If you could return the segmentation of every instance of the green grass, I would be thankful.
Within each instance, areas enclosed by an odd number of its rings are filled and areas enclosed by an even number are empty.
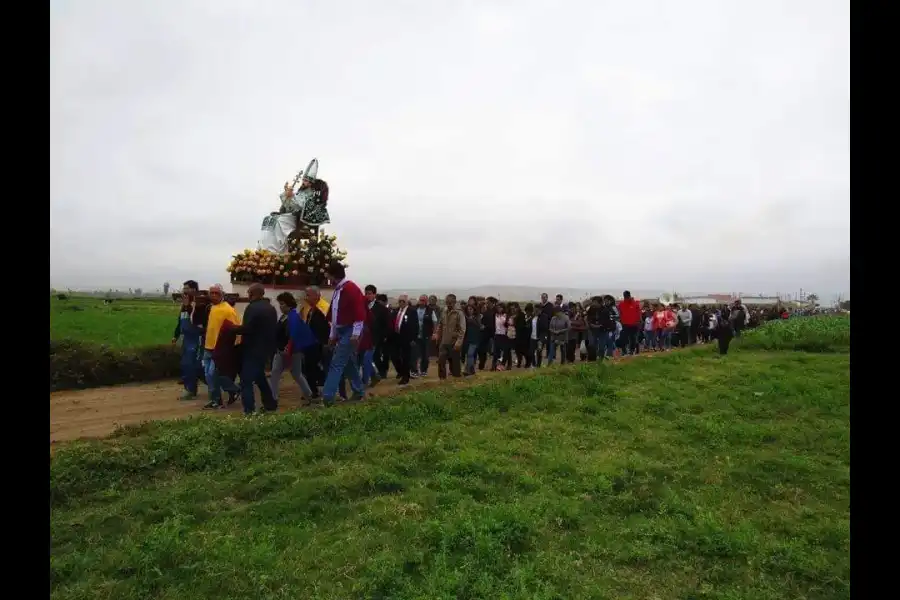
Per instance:
[[[177,317],[177,307],[169,300],[116,300],[110,305],[104,305],[102,298],[74,297],[64,301],[50,297],[50,337],[55,340],[70,340],[96,344],[103,344],[116,348],[134,348],[167,343],[171,338]]]
[[[358,406],[245,420],[201,418],[129,428],[110,440],[64,446],[51,459],[51,596],[56,599],[435,598],[642,598],[722,599],[849,598],[849,354],[746,351],[740,339],[729,356],[719,358],[708,347],[611,366],[591,364],[552,370],[460,390],[438,389]]]
[[[742,344],[745,349],[778,350],[794,350],[814,352],[849,352],[850,344],[850,315],[822,315],[807,317],[797,317],[782,321],[771,321],[746,333]]]

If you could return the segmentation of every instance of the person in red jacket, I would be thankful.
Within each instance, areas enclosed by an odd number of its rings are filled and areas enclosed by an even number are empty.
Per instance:
[[[640,331],[642,323],[642,313],[640,305],[632,296],[630,291],[623,291],[623,300],[618,303],[618,308],[622,330],[621,334],[624,338],[624,342],[622,346],[624,354],[636,354],[639,352],[638,343],[638,332]]]
[[[331,323],[329,338],[329,346],[333,349],[322,395],[323,401],[327,407],[333,405],[341,380],[344,376],[349,380],[353,393],[352,400],[364,400],[365,390],[360,375],[358,360],[359,343],[363,332],[367,314],[365,297],[359,287],[347,278],[345,268],[341,263],[334,261],[326,267],[325,274],[334,284],[334,291],[330,307]]]
[[[677,319],[674,312],[668,306],[661,304],[657,304],[652,317],[652,324],[657,340],[657,346],[659,351],[663,351],[672,350],[671,337],[677,323]]]

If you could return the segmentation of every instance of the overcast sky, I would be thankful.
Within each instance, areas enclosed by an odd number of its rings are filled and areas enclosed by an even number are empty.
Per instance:
[[[351,277],[385,287],[498,284],[762,292],[797,290],[849,295],[850,122],[849,2],[835,0],[673,1],[314,0],[160,0],[152,2],[50,0],[50,277],[53,287],[160,287],[164,280],[226,281],[230,254],[256,245],[262,217],[278,207],[282,184],[316,156],[330,189],[331,230],[348,251]]]

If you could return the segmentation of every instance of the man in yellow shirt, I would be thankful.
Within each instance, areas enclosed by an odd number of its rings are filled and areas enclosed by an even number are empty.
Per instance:
[[[329,302],[322,298],[319,287],[312,286],[305,289],[306,298],[301,309],[301,316],[303,320],[308,322],[308,314],[311,306],[316,306],[328,319],[330,306]]]
[[[224,301],[224,293],[221,284],[216,284],[209,287],[210,306],[204,341],[204,349],[202,362],[209,392],[209,401],[204,408],[218,408],[222,407],[221,396],[222,388],[213,359],[213,353],[224,323],[228,321],[235,325],[240,325],[240,319],[235,310],[231,305]],[[228,403],[234,402],[233,396]]]

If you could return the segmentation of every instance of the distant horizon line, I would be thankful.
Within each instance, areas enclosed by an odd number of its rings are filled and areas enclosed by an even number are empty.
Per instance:
[[[397,294],[447,292],[454,293],[454,289],[467,292],[476,291],[482,288],[523,288],[531,293],[554,295],[561,292],[612,293],[611,287],[544,286],[526,285],[483,284],[475,286],[427,286],[392,287],[378,290],[382,293]],[[791,292],[778,292],[770,293],[737,291],[699,292],[695,291],[683,292],[661,288],[650,289],[630,288],[630,292],[637,297],[672,292],[683,298],[711,297],[722,296],[756,298],[792,298],[807,297],[813,293],[822,300],[823,294],[808,292],[801,288]],[[64,291],[96,294],[111,293],[133,293],[137,290],[141,290],[141,295],[164,294],[162,287],[145,289],[141,286],[115,287],[84,286],[59,288],[50,286],[51,293]],[[831,292],[823,295],[847,301],[850,295],[842,292]],[[177,293],[181,287],[173,284],[170,288],[170,293]],[[626,290],[616,290],[617,295]]]

